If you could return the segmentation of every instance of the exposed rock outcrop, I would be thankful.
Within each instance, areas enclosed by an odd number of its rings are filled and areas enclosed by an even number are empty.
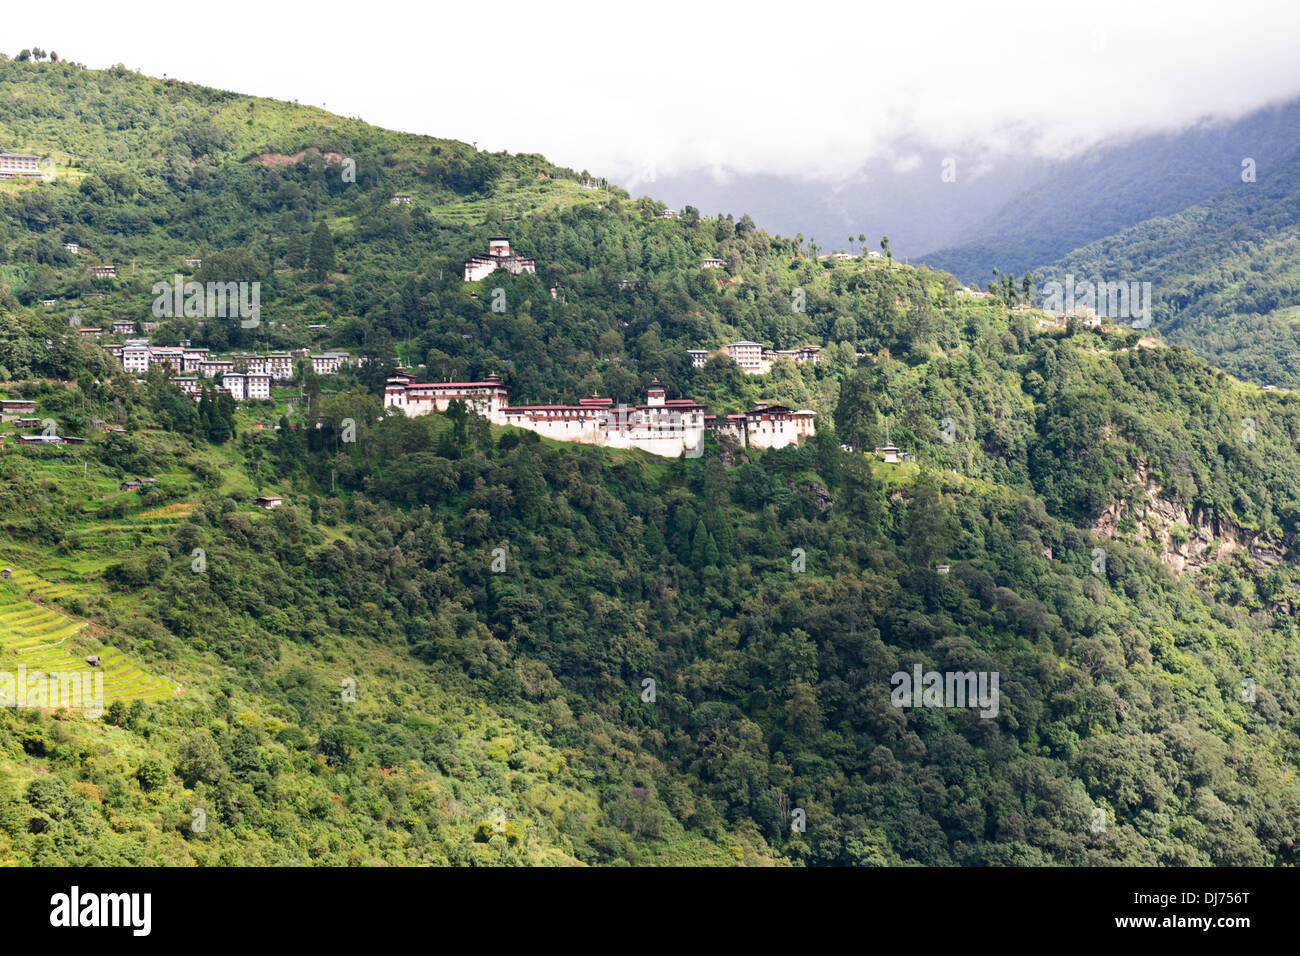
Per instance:
[[[1229,522],[1207,516],[1204,509],[1191,510],[1163,494],[1163,489],[1151,474],[1147,462],[1139,462],[1132,483],[1142,495],[1136,506],[1131,499],[1111,504],[1092,525],[1092,533],[1099,538],[1127,537],[1130,533],[1118,531],[1127,517],[1137,525],[1134,537],[1156,550],[1160,560],[1180,575],[1188,569],[1196,570],[1225,559],[1245,548],[1253,560],[1269,564],[1279,563],[1283,556],[1272,543],[1261,539]]]
[[[345,158],[342,153],[332,152],[322,152],[319,148],[312,146],[292,155],[277,153],[265,153],[248,158],[245,162],[254,163],[270,166],[288,165],[301,161],[306,155],[311,154],[323,157],[332,161],[340,161]]]

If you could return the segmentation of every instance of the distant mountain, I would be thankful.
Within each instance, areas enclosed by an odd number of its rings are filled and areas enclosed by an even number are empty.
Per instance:
[[[1027,155],[996,157],[973,150],[947,150],[914,141],[895,144],[892,158],[873,161],[841,183],[801,177],[691,170],[634,185],[632,194],[649,193],[673,206],[693,205],[705,213],[748,214],[778,234],[814,239],[824,252],[852,248],[847,237],[865,234],[870,248],[878,248],[882,235],[888,235],[896,257],[939,267],[970,283],[985,284],[994,266],[1018,274],[1150,218],[1173,214],[1241,180],[1243,158],[1252,158],[1261,171],[1286,159],[1300,140],[1300,99],[1283,105],[1261,109],[1234,121],[1204,122],[1177,134],[1156,134],[1100,145],[1074,158],[1059,161]],[[944,161],[953,157],[956,181],[943,181]]]
[[[986,283],[994,266],[1019,274],[1037,265],[1059,259],[1072,250],[1151,218],[1173,214],[1242,181],[1243,159],[1252,159],[1261,178],[1291,155],[1300,139],[1300,103],[1300,99],[1278,107],[1264,109],[1232,122],[1204,123],[1175,135],[1151,135],[1127,143],[1101,146],[1070,160],[1035,169],[1036,181],[1008,201],[996,214],[973,227],[959,227],[963,235],[948,246],[920,256],[926,263],[951,272],[968,282]]]
[[[1151,283],[1152,324],[1174,342],[1187,345],[1218,366],[1243,378],[1267,384],[1300,386],[1300,190],[1300,155],[1299,151],[1284,163],[1260,165],[1256,183],[1238,182],[1209,200],[1171,216],[1149,220],[1072,252],[1049,267],[1034,270],[1039,284],[1071,274],[1079,279]]]
[[[878,249],[882,235],[889,235],[892,250],[900,260],[958,241],[993,216],[1021,190],[1045,176],[1045,165],[1030,158],[955,160],[955,182],[941,179],[948,153],[921,144],[899,144],[896,154],[911,158],[907,163],[882,160],[870,163],[852,177],[841,182],[761,174],[716,173],[707,169],[693,170],[632,186],[633,195],[647,192],[675,207],[691,204],[705,213],[749,214],[776,233],[787,236],[803,235],[827,251],[852,250],[847,237],[865,234],[869,248]]]

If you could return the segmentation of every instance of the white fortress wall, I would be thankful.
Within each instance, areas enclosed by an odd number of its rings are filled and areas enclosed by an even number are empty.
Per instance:
[[[385,392],[384,406],[401,408],[406,415],[416,416],[435,411],[445,413],[454,399],[464,401],[468,410],[487,418],[494,424],[516,426],[550,439],[615,448],[638,448],[663,457],[679,457],[685,452],[695,457],[702,448],[705,432],[710,427],[756,449],[785,447],[813,434],[814,412],[807,410],[793,411],[783,406],[760,407],[745,414],[707,425],[705,407],[689,399],[666,400],[663,388],[656,382],[648,391],[648,405],[615,406],[610,399],[592,396],[575,405],[508,406],[508,389],[493,376],[483,382],[445,383],[414,383],[405,373],[390,380]]]

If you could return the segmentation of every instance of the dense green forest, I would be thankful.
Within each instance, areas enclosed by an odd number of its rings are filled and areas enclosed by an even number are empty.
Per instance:
[[[1049,267],[1034,270],[1041,281],[1059,280],[1068,272],[1083,280],[1100,276],[1109,281],[1150,281],[1154,324],[1169,341],[1187,345],[1215,365],[1250,381],[1294,388],[1300,385],[1300,312],[1300,244],[1294,229],[1300,215],[1300,154],[1286,160],[1242,171],[1237,182],[1215,197],[1170,216],[1148,221],[1075,250]]]
[[[480,153],[463,143],[392,133],[313,109],[72,64],[0,61],[0,140],[59,161],[54,181],[0,185],[0,392],[31,399],[68,434],[100,418],[126,427],[81,446],[0,448],[0,560],[16,574],[0,583],[0,671],[30,651],[45,613],[70,650],[125,663],[104,717],[0,707],[0,862],[20,864],[622,864],[789,865],[1288,864],[1298,862],[1300,690],[1291,564],[1300,540],[1300,399],[1238,382],[1183,348],[1138,347],[1138,332],[1045,331],[998,300],[958,300],[953,276],[881,260],[824,263],[742,215],[660,217],[662,203],[600,189],[536,156]],[[398,360],[431,381],[500,373],[518,400],[550,401],[592,393],[639,401],[653,379],[722,413],[768,399],[818,411],[815,439],[764,453],[710,440],[703,458],[680,460],[552,442],[463,413],[410,418],[382,409],[382,382]],[[201,255],[201,277],[262,282],[261,325],[170,320],[154,340],[226,347],[305,347],[324,323],[326,344],[369,359],[333,380],[306,375],[291,402],[194,403],[155,370],[137,383],[67,321],[100,327],[149,315],[150,287]],[[999,673],[999,712],[892,705],[891,675],[914,669]],[[719,358],[695,370],[684,352],[735,340],[824,347],[825,361],[748,378]],[[537,263],[538,275],[463,284],[459,267],[499,230]],[[908,457],[894,466],[869,453],[888,436]],[[117,263],[117,280],[90,280],[90,263]],[[486,285],[505,288],[507,311],[489,308]],[[285,497],[273,512],[252,506],[257,492]]]

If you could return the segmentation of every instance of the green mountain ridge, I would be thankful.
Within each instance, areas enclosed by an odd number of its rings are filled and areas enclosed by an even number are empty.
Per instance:
[[[919,257],[936,268],[946,269],[977,286],[986,282],[993,267],[1017,273],[1070,256],[1071,251],[1099,243],[1149,220],[1173,215],[1210,199],[1238,183],[1247,159],[1262,177],[1271,176],[1294,157],[1300,124],[1300,103],[1294,100],[1261,108],[1235,120],[1204,120],[1178,132],[1147,134],[1124,141],[1101,144],[1078,156],[1030,170],[1033,181],[994,215],[977,224],[963,240]]]
[[[1150,220],[1076,250],[1059,261],[1034,271],[1041,284],[1073,273],[1078,278],[1102,276],[1111,281],[1151,282],[1154,326],[1170,340],[1190,347],[1213,363],[1247,380],[1292,388],[1300,384],[1300,334],[1297,329],[1297,307],[1300,303],[1300,241],[1296,234],[1300,216],[1300,158],[1299,153],[1281,164],[1258,169],[1256,181],[1240,182],[1207,201],[1167,217]]]

